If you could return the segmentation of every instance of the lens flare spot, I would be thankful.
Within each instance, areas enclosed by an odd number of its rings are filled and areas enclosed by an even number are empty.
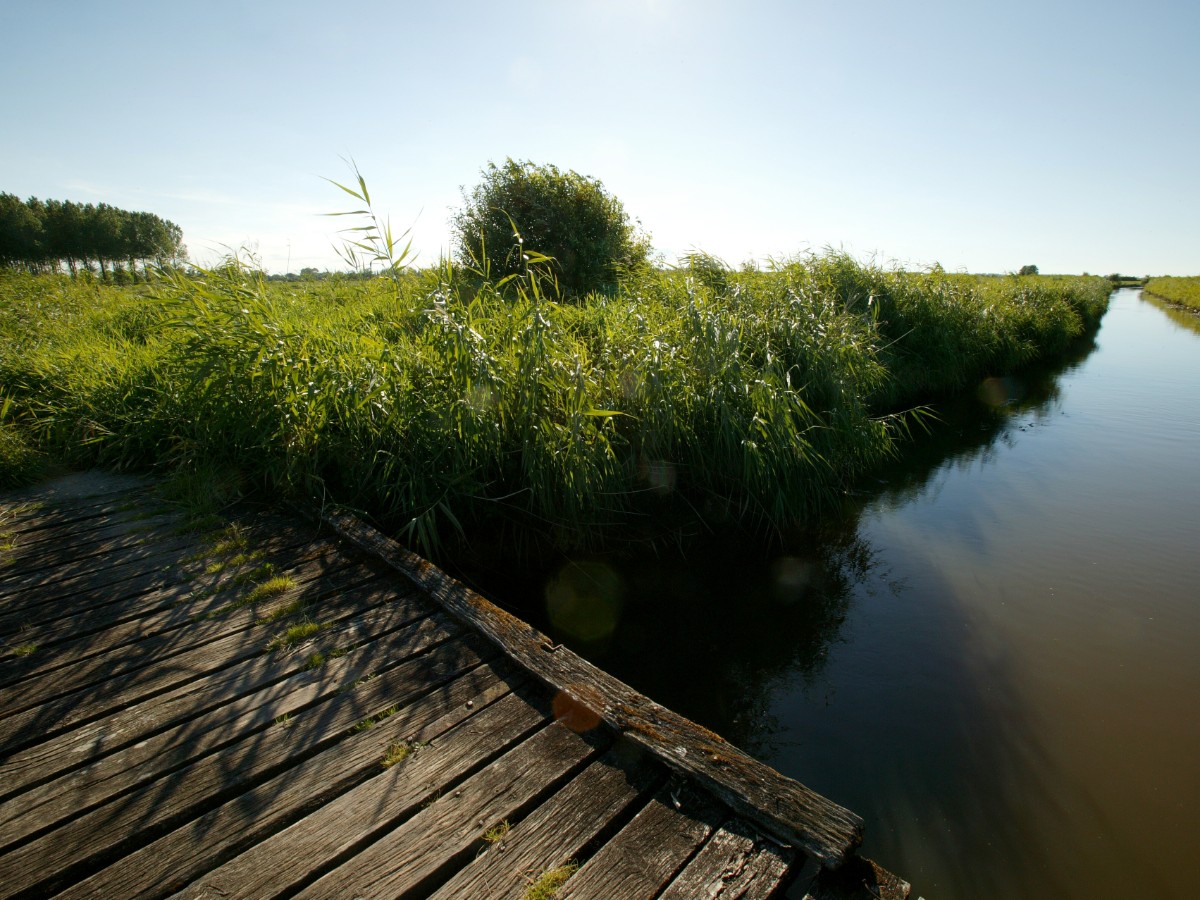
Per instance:
[[[1014,398],[1014,386],[1010,378],[989,377],[982,382],[978,389],[978,398],[984,403],[994,408],[998,408],[1009,404]]]
[[[653,491],[664,494],[669,493],[674,490],[677,478],[676,468],[671,462],[663,460],[652,460],[643,458],[639,464],[639,473],[641,480],[647,484]]]
[[[495,396],[491,389],[485,385],[475,384],[468,389],[465,400],[468,406],[477,413],[487,413],[496,406]]]
[[[785,556],[775,560],[771,567],[772,583],[772,594],[778,602],[790,604],[800,601],[813,581],[815,567],[811,562],[792,556]]]
[[[552,713],[556,721],[578,733],[589,731],[600,724],[600,717],[590,706],[565,690],[559,690],[552,700]]]
[[[624,592],[624,585],[619,575],[608,565],[598,562],[576,562],[567,564],[548,584],[545,591],[547,613],[554,628],[580,641],[592,643],[604,640],[611,636],[618,624]]]

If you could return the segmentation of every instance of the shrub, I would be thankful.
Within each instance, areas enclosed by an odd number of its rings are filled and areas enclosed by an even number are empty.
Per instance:
[[[525,254],[535,251],[554,259],[554,270],[563,296],[581,296],[590,292],[614,291],[620,273],[646,260],[649,248],[648,240],[630,221],[620,201],[607,192],[600,181],[552,166],[508,159],[501,167],[489,162],[481,181],[469,195],[464,191],[464,207],[451,219],[461,263],[496,279],[524,273]]]

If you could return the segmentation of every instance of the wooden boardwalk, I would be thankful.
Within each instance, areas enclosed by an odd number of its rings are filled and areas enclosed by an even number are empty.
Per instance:
[[[649,701],[349,516],[329,515],[320,524],[270,511],[244,512],[206,536],[187,532],[146,482],[93,473],[58,480],[0,501],[0,897],[523,897],[560,880],[559,897],[633,898],[644,897],[905,897],[907,885],[854,854],[862,832],[857,817],[756,762],[710,733]]]

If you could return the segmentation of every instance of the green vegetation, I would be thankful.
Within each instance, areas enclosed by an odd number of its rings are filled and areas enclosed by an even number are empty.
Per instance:
[[[1149,279],[1145,284],[1144,291],[1166,301],[1195,309],[1200,311],[1200,277],[1158,277]]]
[[[103,204],[96,205],[31,198],[23,202],[14,195],[0,192],[0,266],[22,267],[31,272],[55,272],[65,265],[73,275],[82,270],[90,274],[98,267],[102,279],[123,282],[132,279],[152,261],[159,266],[178,262],[186,256],[179,227],[148,212],[131,212]]]
[[[28,443],[24,434],[15,424],[9,421],[12,404],[11,398],[0,397],[0,490],[10,489],[34,481],[45,466],[45,456]]]
[[[267,651],[290,649],[310,637],[329,627],[329,623],[318,623],[307,620],[290,626],[270,641],[267,646]]]
[[[487,844],[494,844],[503,840],[508,834],[511,829],[510,823],[506,819],[485,831],[481,837]]]
[[[386,769],[404,760],[412,753],[412,747],[406,742],[392,742],[387,749],[381,762],[381,766]]]
[[[469,195],[464,193],[464,206],[452,222],[459,249],[459,263],[498,281],[523,274],[534,253],[548,258],[563,298],[579,298],[590,292],[615,290],[620,276],[647,260],[649,240],[631,223],[620,201],[607,192],[600,182],[571,171],[563,172],[553,166],[509,159],[501,167],[491,163],[483,172],[481,182]]]
[[[566,865],[544,871],[531,881],[523,896],[523,900],[551,900],[579,868],[577,863],[570,863]]]
[[[701,254],[676,270],[641,268],[624,276],[615,291],[560,304],[537,264],[500,287],[448,264],[384,278],[272,284],[234,261],[216,271],[123,289],[53,276],[0,273],[0,378],[5,428],[24,446],[64,464],[154,468],[172,473],[180,495],[199,505],[207,480],[230,486],[208,509],[215,511],[246,490],[339,502],[365,509],[428,554],[454,534],[484,525],[568,544],[638,537],[662,515],[729,516],[772,526],[811,519],[839,503],[845,492],[893,452],[914,419],[899,411],[1063,350],[1105,311],[1110,284],[1102,278],[993,277],[887,271],[830,253],[779,262],[766,271],[734,271]],[[4,483],[20,478],[20,464],[2,457]]]

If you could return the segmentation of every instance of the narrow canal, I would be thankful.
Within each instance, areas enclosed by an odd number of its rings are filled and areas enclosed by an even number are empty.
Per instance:
[[[1158,307],[1134,290],[1118,291],[1095,339],[1054,371],[987,382],[975,397],[938,407],[943,421],[839,521],[814,534],[796,534],[768,552],[743,535],[711,535],[691,547],[686,557],[635,561],[577,560],[519,583],[478,579],[501,599],[541,592],[549,601],[541,625],[619,677],[866,817],[866,853],[907,878],[930,900],[995,897],[1195,897],[1200,890],[1200,520],[1200,326],[1192,316]]]

